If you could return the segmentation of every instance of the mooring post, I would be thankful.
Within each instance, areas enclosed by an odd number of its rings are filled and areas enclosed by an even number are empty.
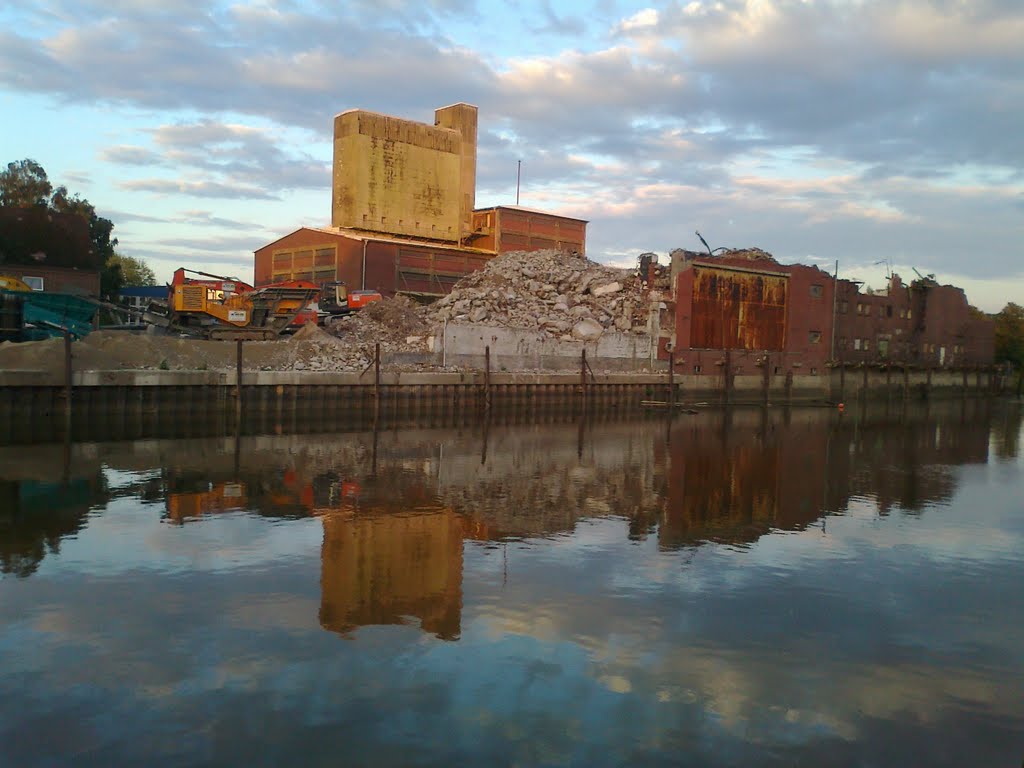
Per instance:
[[[674,351],[669,352],[669,368],[668,383],[669,390],[668,403],[669,413],[674,414],[675,391],[674,372],[675,363],[674,360]]]
[[[70,333],[68,329],[63,328],[64,350],[64,407],[66,427],[70,428],[71,415],[72,411],[72,378],[73,374],[72,359],[72,342]]]
[[[242,392],[243,380],[243,339],[237,339],[236,345],[236,424],[240,424],[242,416],[242,400],[243,396]]]
[[[730,402],[731,397],[732,377],[731,354],[731,350],[727,348],[725,351],[724,378],[723,385],[723,396],[726,403]]]
[[[380,342],[375,343],[374,364],[375,371],[374,384],[374,400],[375,402],[374,419],[375,424],[379,419],[381,398],[380,393]]]
[[[769,353],[765,352],[762,359],[762,364],[763,368],[762,373],[762,397],[765,404],[767,404],[769,399],[770,371],[770,358]]]
[[[485,348],[484,392],[483,405],[485,410],[489,412],[491,405],[491,400],[490,353],[489,344]]]
[[[581,353],[580,386],[582,406],[582,410],[586,412],[587,401],[586,360],[586,351],[584,348]]]

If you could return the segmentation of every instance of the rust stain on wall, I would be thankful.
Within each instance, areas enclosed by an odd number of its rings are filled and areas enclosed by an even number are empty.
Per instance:
[[[784,349],[788,280],[786,274],[779,275],[708,268],[695,268],[694,273],[690,348],[721,349],[779,350]]]

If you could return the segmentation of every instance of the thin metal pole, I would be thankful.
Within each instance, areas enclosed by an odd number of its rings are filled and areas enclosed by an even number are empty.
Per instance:
[[[485,347],[484,395],[484,408],[489,411],[491,403],[490,362],[490,350],[489,345]]]
[[[380,395],[380,343],[375,343],[374,364],[375,371],[374,386],[374,397],[375,403],[374,421],[375,426],[379,420],[381,396]]]
[[[237,339],[236,346],[236,424],[240,424],[242,415],[242,400],[243,396],[242,392],[243,350],[243,339]]]
[[[837,308],[838,280],[838,260],[835,261],[835,271],[833,279],[833,296],[832,319],[831,343],[830,350],[830,360],[835,360],[835,344],[836,330]]]
[[[65,417],[66,427],[70,427],[72,407],[72,359],[71,336],[69,330],[63,328],[64,348],[64,383]]]
[[[586,410],[587,400],[586,402],[587,394],[586,369],[586,350],[584,348],[581,354],[581,363],[580,380],[582,403],[582,407],[584,411]]]
[[[669,377],[668,375],[669,389],[668,405],[670,415],[674,414],[675,391],[674,372],[674,351],[669,352]]]

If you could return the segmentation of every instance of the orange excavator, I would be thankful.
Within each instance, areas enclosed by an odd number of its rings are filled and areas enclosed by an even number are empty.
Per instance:
[[[227,339],[266,340],[278,337],[317,298],[318,290],[311,282],[293,281],[265,286],[258,289],[236,278],[225,277],[179,267],[175,272],[169,288],[167,302],[152,302],[145,315],[146,321],[158,327],[211,339],[223,340]]]

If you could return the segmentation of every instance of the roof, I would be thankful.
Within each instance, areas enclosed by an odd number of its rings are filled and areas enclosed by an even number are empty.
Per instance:
[[[589,220],[579,218],[543,210],[530,208],[517,205],[495,205],[474,209],[474,213],[500,209],[510,210],[519,212],[537,214],[557,218],[567,219],[584,223],[589,223]]]
[[[303,231],[314,231],[338,237],[344,237],[355,240],[369,242],[382,242],[400,244],[463,252],[468,251],[490,256],[496,255],[493,250],[476,248],[451,242],[426,239],[419,239],[363,230],[335,227],[315,227],[305,226],[293,231],[257,249],[261,250],[274,245],[291,236]]]

